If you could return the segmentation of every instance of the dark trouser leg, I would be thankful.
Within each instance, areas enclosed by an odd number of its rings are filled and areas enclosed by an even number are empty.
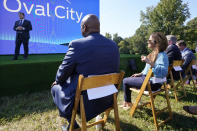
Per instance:
[[[65,94],[64,91],[67,92],[69,92],[69,88],[65,88],[59,85],[56,85],[51,88],[51,92],[54,102],[58,108],[59,110],[60,117],[62,117],[66,118],[69,124],[70,127],[71,118],[72,114],[72,110],[74,102],[73,98],[72,100],[70,95],[70,97],[66,96],[69,94]],[[75,120],[74,128],[79,128],[79,127],[76,122]],[[65,108],[66,106],[66,110]]]
[[[131,87],[135,88],[140,89],[143,82],[145,78],[145,76],[140,76],[142,77],[128,77],[123,79],[123,84],[124,96],[124,100],[127,102],[131,102],[131,92],[129,88],[133,88]]]
[[[24,54],[24,58],[27,58],[28,56],[28,52],[29,50],[28,45],[29,39],[25,39],[23,40]]]
[[[20,50],[20,48],[22,41],[21,39],[16,39],[15,44],[15,53],[14,57],[17,58],[19,54]]]
[[[66,118],[66,119],[68,122],[69,123],[68,128],[70,128],[71,120],[72,115],[66,115],[59,110],[59,112],[60,116]],[[74,129],[75,129],[79,128],[79,126],[76,121],[75,119],[74,125]]]

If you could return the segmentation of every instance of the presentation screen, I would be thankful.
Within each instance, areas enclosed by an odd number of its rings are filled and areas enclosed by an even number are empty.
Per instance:
[[[99,18],[99,0],[1,0],[0,7],[0,55],[14,54],[16,33],[13,29],[15,21],[19,20],[18,12],[23,12],[25,15],[25,19],[31,21],[32,27],[32,31],[30,31],[29,48],[29,53],[32,54],[55,53],[65,53],[68,47],[66,46],[71,40],[80,38],[82,37],[80,28],[81,21],[85,15],[90,14],[96,14]],[[23,53],[23,46],[21,46],[20,53]]]

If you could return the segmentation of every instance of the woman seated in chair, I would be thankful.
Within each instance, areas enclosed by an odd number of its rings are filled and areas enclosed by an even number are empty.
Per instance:
[[[152,34],[151,34],[149,39],[147,43],[148,43],[148,48],[152,50],[152,52],[147,56],[141,56],[141,60],[146,63],[146,65],[144,69],[141,73],[134,74],[130,77],[124,78],[123,81],[124,98],[124,102],[123,105],[120,106],[124,108],[124,109],[128,109],[132,105],[131,98],[131,92],[130,88],[135,88],[140,89],[147,74],[149,69],[152,68],[152,69],[154,76],[154,77],[161,78],[165,78],[168,72],[168,67],[169,63],[167,54],[164,52],[168,46],[167,39],[163,33],[157,32]],[[152,92],[153,91],[159,90],[162,84],[158,83],[153,84],[150,80]]]

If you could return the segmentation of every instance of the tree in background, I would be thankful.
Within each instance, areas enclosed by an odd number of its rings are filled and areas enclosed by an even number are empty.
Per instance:
[[[141,12],[141,17],[142,23],[148,25],[149,27],[149,32],[162,32],[166,35],[170,34],[177,35],[180,39],[182,35],[183,36],[184,23],[187,18],[189,18],[190,14],[189,11],[188,4],[182,2],[182,0],[161,0],[155,8],[151,7],[147,8],[147,12],[145,13]]]
[[[148,53],[147,46],[147,41],[149,36],[148,35],[148,27],[144,25],[142,25],[136,30],[136,34],[135,32],[134,36],[131,37],[127,39],[127,40],[129,44],[129,48],[131,49],[130,52],[132,54],[136,53],[139,54],[146,54]]]
[[[113,34],[113,41],[117,43],[118,45],[123,39],[123,38],[119,36],[118,37],[118,33],[114,33],[116,34]]]
[[[122,54],[129,54],[130,53],[129,48],[129,43],[127,41],[121,40],[123,41],[120,41],[118,45],[119,47],[119,52]]]
[[[162,32],[166,35],[172,34],[177,36],[178,40],[181,39],[185,40],[188,44],[191,49],[195,49],[195,45],[196,47],[195,41],[197,41],[197,18],[193,18],[195,19],[189,21],[186,26],[184,24],[187,18],[191,17],[190,16],[188,5],[187,3],[183,3],[183,1],[181,0],[160,0],[160,1],[156,7],[150,6],[152,7],[147,7],[146,12],[141,11],[141,17],[140,21],[142,22],[141,26],[137,29],[134,35],[128,38],[122,39],[117,33],[113,35],[113,40],[117,43],[119,47],[120,53],[141,54],[146,54],[148,53],[147,44],[147,39],[148,41],[150,35],[154,32]],[[105,37],[112,39],[112,35],[108,33],[106,33]]]
[[[112,40],[112,35],[111,34],[106,32],[105,35],[105,37]]]
[[[184,36],[183,37],[185,38],[183,38],[187,43],[188,47],[192,48],[190,49],[195,49],[196,48],[197,34],[197,17],[195,17],[195,18],[189,21],[186,25],[184,31]]]

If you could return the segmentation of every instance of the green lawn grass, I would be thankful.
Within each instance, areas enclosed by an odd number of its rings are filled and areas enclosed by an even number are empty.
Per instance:
[[[65,119],[58,117],[58,111],[54,104],[49,90],[44,91],[30,94],[26,93],[15,96],[5,97],[0,97],[0,131],[46,131],[48,130],[61,131],[61,125],[65,123]],[[185,112],[182,108],[185,105],[197,105],[197,92],[194,92],[190,86],[187,86],[186,89],[187,93],[187,97],[180,100],[180,102],[176,102],[171,92],[170,101],[173,113],[173,119],[162,127],[161,130],[197,130],[197,116],[191,115]],[[129,111],[126,111],[120,108],[119,109],[119,113],[121,130],[126,131],[136,130],[149,131],[155,130],[152,114],[150,108],[145,108],[139,109],[135,112],[134,117],[129,116]],[[112,131],[115,130],[114,121],[114,115],[111,111],[109,120],[106,125],[104,130],[108,130]],[[162,95],[156,97],[156,105],[160,108],[166,105]],[[121,89],[118,95],[118,104],[120,105],[123,100],[123,93]],[[161,118],[167,117],[168,113],[162,113]],[[132,96],[133,102],[136,95],[134,92]],[[92,127],[89,131],[94,131],[96,127]],[[147,98],[143,97],[143,101]]]

